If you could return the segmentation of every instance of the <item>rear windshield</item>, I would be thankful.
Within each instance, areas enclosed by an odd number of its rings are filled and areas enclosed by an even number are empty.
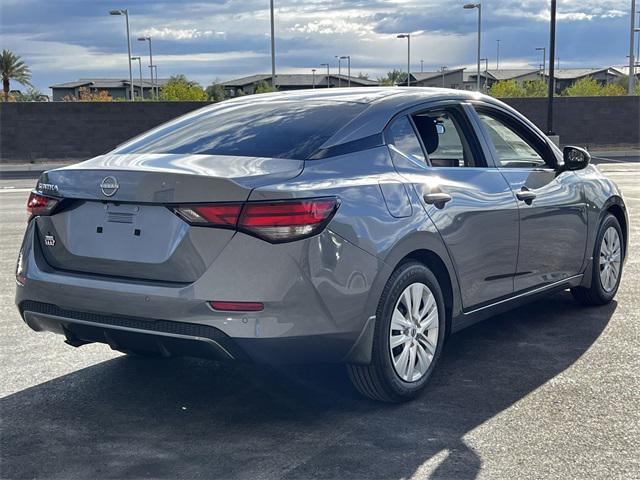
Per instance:
[[[364,110],[367,105],[357,103],[312,101],[304,103],[300,102],[222,104],[206,112],[186,116],[152,130],[117,148],[113,153],[215,154],[220,155],[252,156],[297,159],[307,159],[330,137]]]

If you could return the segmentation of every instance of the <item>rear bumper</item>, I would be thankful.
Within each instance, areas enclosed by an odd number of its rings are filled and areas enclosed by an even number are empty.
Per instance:
[[[197,282],[180,285],[67,272],[54,269],[45,261],[39,242],[34,242],[34,230],[31,225],[26,234],[21,251],[23,284],[16,288],[16,303],[25,321],[33,330],[64,334],[71,345],[93,342],[106,343],[119,350],[152,350],[164,354],[254,361],[264,363],[349,362],[352,349],[360,338],[370,314],[367,300],[380,264],[376,258],[327,231],[318,236],[291,244],[273,245],[238,233]],[[209,308],[207,300],[258,301],[265,305],[262,312],[219,312]]]
[[[317,361],[339,361],[353,341],[349,338],[331,335],[283,339],[233,339],[215,327],[181,322],[140,318],[131,318],[65,310],[50,304],[30,301],[24,301],[19,306],[21,314],[26,324],[35,331],[47,331],[65,336],[67,343],[76,347],[89,343],[105,343],[115,350],[152,353],[162,356],[188,356],[214,359],[220,361],[236,360],[278,364]]]

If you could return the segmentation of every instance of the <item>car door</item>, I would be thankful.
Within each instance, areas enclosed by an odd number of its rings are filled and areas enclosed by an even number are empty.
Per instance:
[[[507,110],[483,104],[476,104],[477,119],[490,145],[495,164],[509,184],[518,201],[520,221],[519,250],[514,286],[516,292],[522,291],[556,282],[579,273],[584,260],[587,232],[586,206],[581,183],[575,173],[558,168],[558,158],[541,134]]]
[[[471,127],[463,107],[459,104],[445,104],[399,116],[391,123],[385,134],[396,168],[413,186],[426,212],[437,228],[453,261],[460,286],[463,309],[468,310],[511,295],[513,291],[513,281],[517,260],[518,234],[518,214],[517,203],[505,179],[496,168],[486,163],[484,153]]]

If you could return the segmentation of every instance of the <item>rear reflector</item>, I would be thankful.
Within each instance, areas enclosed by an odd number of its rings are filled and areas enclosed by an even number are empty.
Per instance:
[[[251,312],[262,311],[264,307],[263,303],[257,302],[240,302],[218,301],[210,301],[209,304],[214,310],[222,311],[241,312]]]
[[[269,202],[249,202],[242,204],[185,205],[174,208],[175,213],[192,225],[225,228],[233,228],[269,241],[275,243],[297,240],[319,233],[330,220],[337,209],[339,203],[335,197],[293,200]]]
[[[59,200],[54,198],[41,195],[35,192],[31,192],[27,204],[27,212],[30,217],[41,215],[50,215],[56,206],[59,202]]]

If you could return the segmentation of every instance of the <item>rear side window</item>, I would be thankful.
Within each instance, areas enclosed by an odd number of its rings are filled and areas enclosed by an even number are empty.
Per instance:
[[[388,143],[394,147],[394,149],[411,159],[424,163],[425,161],[424,154],[418,138],[408,117],[404,116],[394,121],[390,127],[388,137],[389,135]]]
[[[368,106],[360,103],[307,101],[308,102],[279,102],[244,104],[224,104],[202,113],[181,118],[152,130],[117,148],[113,153],[126,154],[144,153],[199,154],[266,157],[296,159],[307,159],[327,140],[364,110]]]

